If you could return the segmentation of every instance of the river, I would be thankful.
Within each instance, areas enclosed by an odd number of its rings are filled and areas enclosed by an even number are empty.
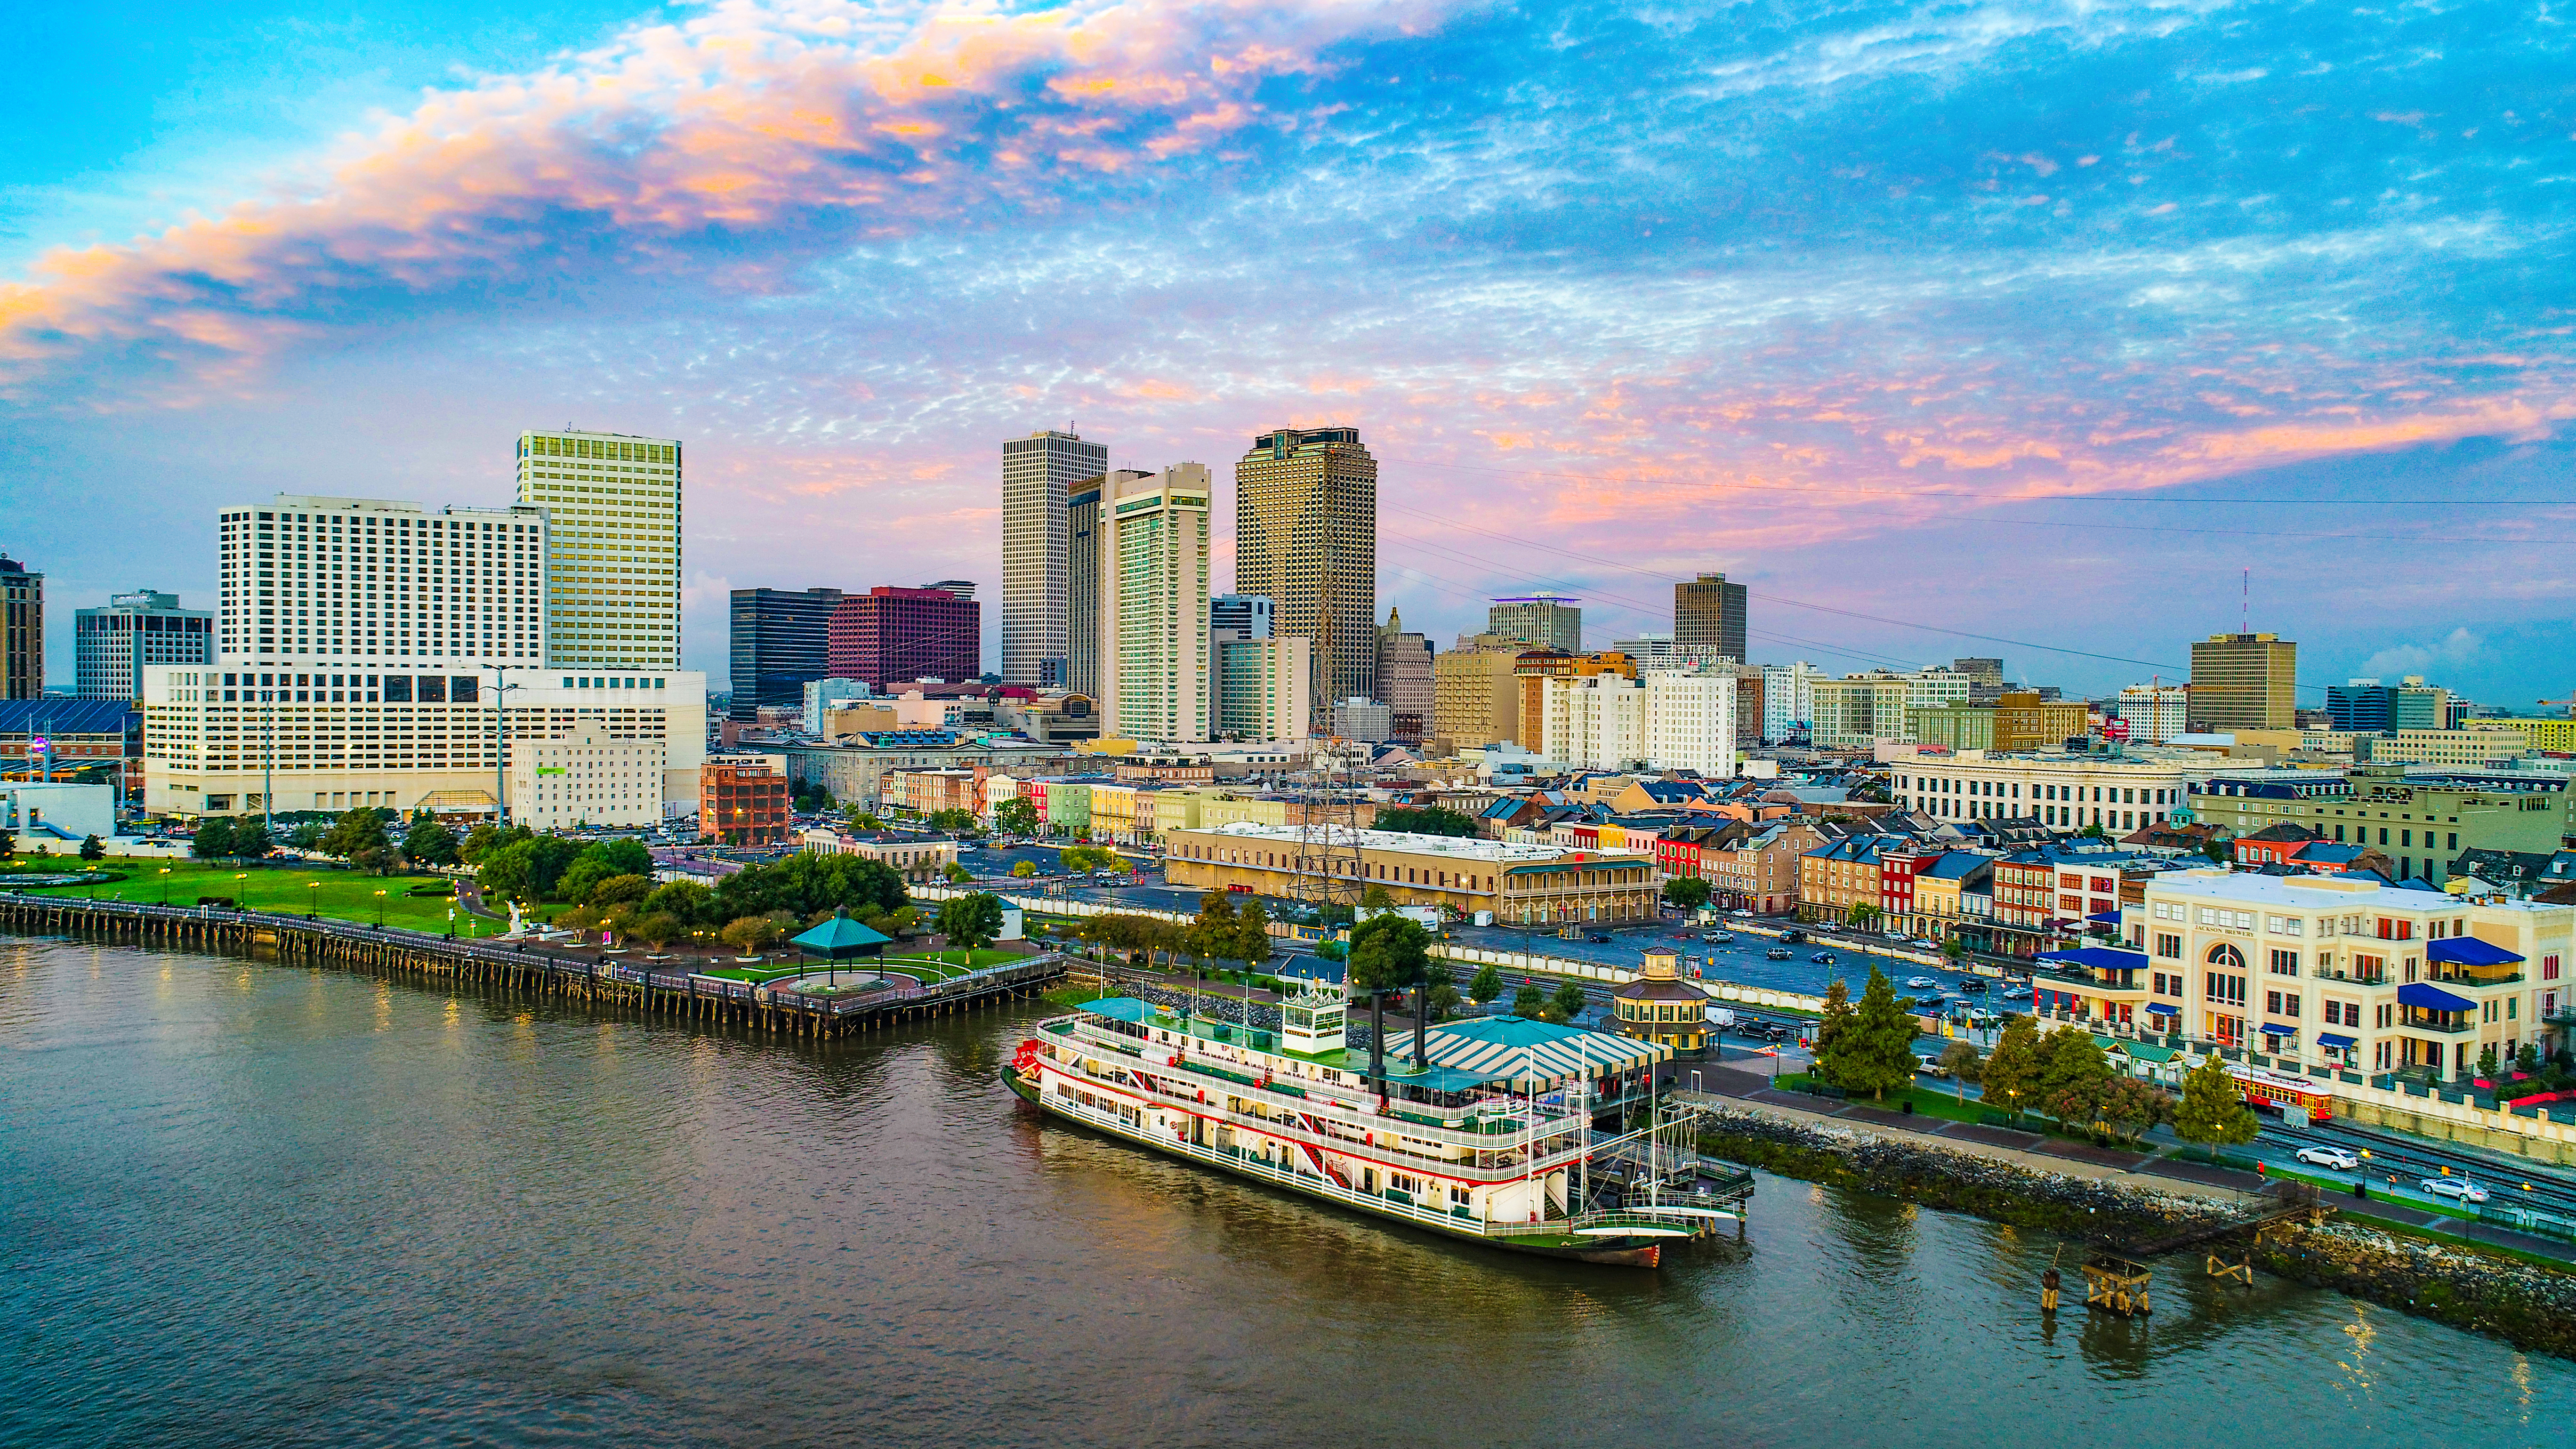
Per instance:
[[[1032,1118],[994,1080],[1036,1010],[997,1011],[854,1043],[785,1044],[328,972],[56,940],[0,940],[0,1445],[1331,1445],[2054,1445],[2111,1440],[2564,1446],[2576,1417],[2576,1367],[2279,1279],[2216,1290],[2189,1263],[2162,1264],[2152,1320],[2040,1319],[2035,1278],[2058,1244],[1980,1221],[1765,1177],[1747,1250],[1688,1255],[1659,1274],[1525,1259],[1402,1235]]]

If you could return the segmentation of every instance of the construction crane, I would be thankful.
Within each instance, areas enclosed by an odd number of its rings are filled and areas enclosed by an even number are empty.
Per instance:
[[[2558,706],[2568,709],[2571,718],[2576,718],[2576,696],[2568,699],[2542,699],[2536,702],[2542,706]]]

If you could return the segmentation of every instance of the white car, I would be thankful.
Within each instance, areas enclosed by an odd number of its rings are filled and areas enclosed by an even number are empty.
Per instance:
[[[1948,1069],[1942,1065],[1939,1058],[1931,1055],[1918,1055],[1918,1073],[1944,1079],[1949,1075]]]
[[[1917,975],[1908,978],[1904,984],[1910,989],[1927,989],[1936,987],[1940,984],[1935,980],[1926,976]]]
[[[2464,1178],[2454,1177],[2438,1177],[2422,1179],[2421,1188],[2424,1192],[2438,1197],[2453,1198],[2471,1204],[2484,1204],[2490,1197],[2487,1190]]]
[[[2295,1155],[2297,1162],[2344,1171],[2353,1171],[2359,1167],[2359,1159],[2352,1151],[2334,1147],[2307,1147],[2299,1150]]]

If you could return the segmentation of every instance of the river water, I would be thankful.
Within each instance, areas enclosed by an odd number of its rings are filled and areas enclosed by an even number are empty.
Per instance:
[[[1402,1235],[1032,1118],[994,1080],[1036,1010],[999,1011],[857,1043],[795,1046],[319,971],[63,941],[0,940],[0,1445],[1329,1445],[2061,1445],[2101,1439],[2564,1447],[2576,1432],[2576,1366],[2266,1277],[2255,1290],[2207,1288],[2191,1264],[2162,1266],[2153,1320],[2039,1319],[2035,1279],[2057,1244],[1978,1221],[1765,1177],[1747,1251],[1693,1255],[1659,1273],[1537,1261]]]

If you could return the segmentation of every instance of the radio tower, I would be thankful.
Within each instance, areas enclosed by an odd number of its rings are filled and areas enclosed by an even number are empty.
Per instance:
[[[1315,771],[1318,792],[1304,802],[1299,833],[1295,885],[1297,901],[1316,910],[1335,904],[1356,906],[1364,891],[1357,838],[1357,797],[1343,768],[1343,739],[1328,735],[1319,742],[1327,762]]]

